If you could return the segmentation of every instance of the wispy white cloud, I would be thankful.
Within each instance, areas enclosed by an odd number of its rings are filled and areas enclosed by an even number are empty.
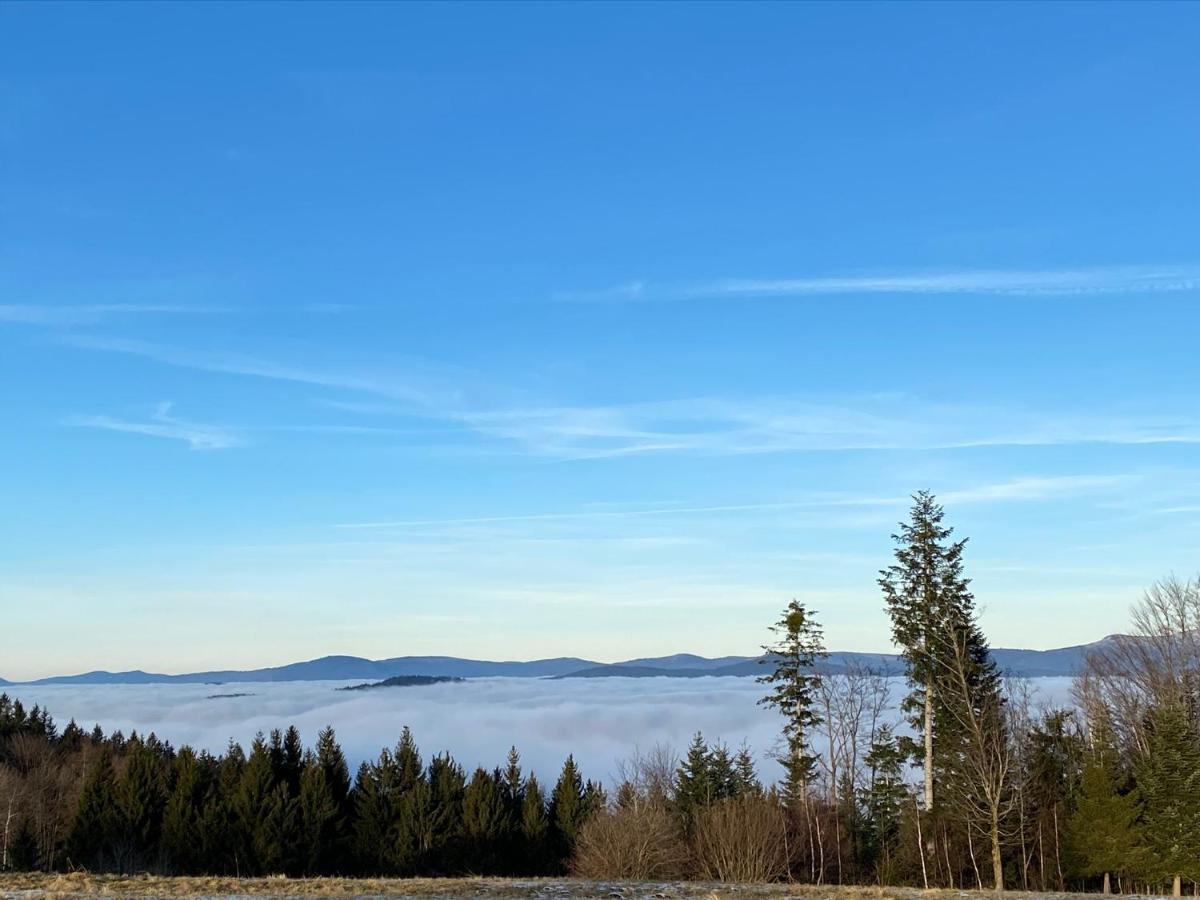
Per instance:
[[[1033,270],[985,269],[879,273],[832,277],[733,278],[689,285],[655,285],[640,281],[607,289],[560,293],[558,299],[600,302],[660,301],[696,298],[785,297],[898,294],[911,295],[941,295],[962,294],[1026,296],[1047,296],[1194,291],[1200,289],[1200,264],[1151,266],[1147,265]]]
[[[170,415],[171,403],[163,403],[158,406],[148,421],[137,421],[97,415],[71,417],[66,421],[68,425],[142,435],[185,442],[191,449],[201,450],[224,449],[241,446],[245,443],[244,436],[238,431],[227,426],[192,422]]]
[[[146,315],[206,314],[223,311],[217,308],[168,304],[148,304],[119,303],[113,304],[55,305],[13,304],[0,304],[0,323],[50,326],[87,325],[113,318]]]
[[[472,435],[494,446],[552,459],[600,459],[660,454],[735,455],[797,452],[899,450],[921,451],[1013,446],[1045,446],[1093,443],[1118,445],[1200,443],[1200,420],[1184,414],[1161,415],[1150,412],[1104,414],[1000,408],[977,404],[933,404],[905,395],[871,395],[813,400],[785,396],[745,398],[706,396],[651,402],[592,406],[515,404],[494,385],[472,373],[444,371],[415,360],[400,360],[384,366],[347,368],[280,362],[243,354],[182,348],[145,341],[70,335],[61,339],[73,346],[140,357],[176,367],[306,385],[337,392],[316,402],[355,415],[420,419],[439,424],[446,432]],[[359,423],[326,425],[311,430],[360,430]]]
[[[82,348],[137,356],[175,367],[297,383],[376,395],[411,404],[411,412],[455,401],[459,395],[453,390],[440,390],[422,383],[421,378],[403,373],[369,372],[297,365],[266,360],[249,355],[219,351],[196,350],[139,340],[76,335],[63,337],[63,343]]]
[[[962,449],[1000,446],[1042,446],[1086,443],[1115,444],[1200,443],[1200,422],[1183,417],[1107,416],[1030,412],[980,406],[934,405],[901,396],[851,398],[822,403],[782,397],[745,400],[712,397],[603,407],[554,407],[451,413],[479,433],[523,445],[532,454],[556,458],[603,458],[669,453],[732,455],[809,451]]]
[[[903,507],[912,501],[909,495],[848,494],[826,492],[786,501],[704,505],[642,505],[621,509],[563,511],[518,515],[407,519],[338,523],[335,528],[357,530],[383,530],[416,527],[597,521],[617,519],[747,513],[805,509],[868,507]],[[1139,479],[1136,474],[1093,475],[1029,476],[944,490],[937,493],[941,502],[958,506],[979,503],[1004,502],[1033,502],[1116,489],[1127,486]]]

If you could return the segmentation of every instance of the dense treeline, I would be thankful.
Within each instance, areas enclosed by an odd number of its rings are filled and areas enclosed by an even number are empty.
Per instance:
[[[330,727],[321,732],[312,749],[305,749],[295,727],[255,738],[248,753],[234,743],[220,756],[172,746],[155,738],[81,731],[72,721],[59,733],[49,714],[0,695],[0,868],[248,875],[346,875],[553,874],[565,871],[579,827],[607,801],[598,785],[584,780],[571,757],[548,795],[534,775],[523,775],[515,748],[503,768],[467,772],[448,755],[437,755],[425,764],[407,728],[395,748],[362,765],[352,783],[344,756]]]
[[[758,774],[752,754],[697,735],[681,760],[663,746],[623,763],[609,793],[582,777],[570,757],[550,792],[522,770],[515,748],[503,767],[467,773],[446,754],[423,762],[410,732],[351,777],[331,728],[306,750],[294,728],[256,739],[247,753],[234,743],[220,756],[173,748],[155,738],[82,731],[71,722],[60,734],[46,711],[0,697],[0,867],[229,874],[553,874],[571,869],[585,876],[1006,888],[1193,892],[1200,877],[1200,582],[1170,578],[1154,586],[1134,609],[1133,634],[1109,639],[1092,655],[1076,683],[1070,708],[1039,708],[1027,682],[1005,680],[992,661],[963,568],[965,541],[954,541],[932,496],[922,492],[895,538],[895,563],[880,572],[879,584],[908,673],[899,722],[892,719],[894,681],[868,671],[822,672],[823,636],[812,610],[793,600],[771,631],[762,702],[782,715],[778,779]]]

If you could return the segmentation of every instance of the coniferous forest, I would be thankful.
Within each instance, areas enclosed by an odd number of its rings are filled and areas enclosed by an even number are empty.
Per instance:
[[[215,755],[176,747],[158,737],[57,726],[48,711],[0,695],[0,869],[231,875],[551,875],[573,872],[584,877],[909,885],[928,887],[1195,893],[1200,876],[1200,580],[1165,579],[1151,587],[1133,609],[1131,633],[1102,643],[1076,679],[1072,706],[1040,708],[1026,683],[1005,678],[991,660],[966,572],[966,540],[956,540],[933,496],[921,492],[896,536],[893,562],[879,573],[879,588],[908,671],[903,685],[870,671],[823,671],[824,639],[815,611],[794,600],[786,606],[765,647],[762,702],[781,716],[776,770],[758,772],[751,751],[696,736],[681,758],[663,746],[625,761],[608,785],[586,779],[569,757],[553,785],[524,772],[516,749],[497,767],[467,772],[446,753],[425,759],[409,731],[352,774],[331,727],[307,746],[293,727]],[[898,699],[903,719],[891,720]]]

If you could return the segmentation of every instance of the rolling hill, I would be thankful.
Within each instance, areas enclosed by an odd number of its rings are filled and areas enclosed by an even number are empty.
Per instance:
[[[527,661],[487,661],[444,656],[411,656],[374,660],[351,656],[331,656],[275,667],[245,670],[218,670],[181,674],[163,674],[137,670],[117,672],[97,671],[38,679],[27,683],[44,685],[63,684],[248,683],[339,680],[379,680],[401,676],[424,676],[471,678],[506,676],[535,678],[666,677],[691,678],[710,676],[753,677],[763,672],[758,656],[730,656],[711,658],[684,653],[661,657],[639,658],[616,663],[603,663],[569,656]],[[991,652],[1003,674],[1027,677],[1066,676],[1077,674],[1088,651],[1112,639],[1107,637],[1101,642],[1047,650],[997,648]],[[821,671],[836,672],[852,668],[866,668],[882,674],[893,675],[903,674],[903,660],[893,654],[832,651],[820,666]]]

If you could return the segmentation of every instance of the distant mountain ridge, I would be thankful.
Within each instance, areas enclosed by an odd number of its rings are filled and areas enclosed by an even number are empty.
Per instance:
[[[747,677],[762,674],[761,656],[731,656],[708,658],[687,653],[660,657],[634,659],[608,664],[570,656],[528,661],[483,661],[444,656],[413,656],[374,660],[351,656],[329,656],[282,666],[248,670],[222,670],[172,675],[137,670],[120,672],[95,671],[74,675],[49,677],[22,683],[35,685],[78,684],[235,683],[385,679],[400,676],[439,676],[457,678],[504,677],[556,678],[637,677],[666,677],[689,678],[719,676]],[[1022,677],[1072,676],[1078,673],[1088,652],[1113,639],[1109,637],[1095,643],[1047,650],[994,648],[992,655],[1003,674]],[[864,667],[884,675],[903,674],[903,661],[895,654],[831,651],[819,668],[829,673]],[[0,684],[15,684],[1,678]]]

